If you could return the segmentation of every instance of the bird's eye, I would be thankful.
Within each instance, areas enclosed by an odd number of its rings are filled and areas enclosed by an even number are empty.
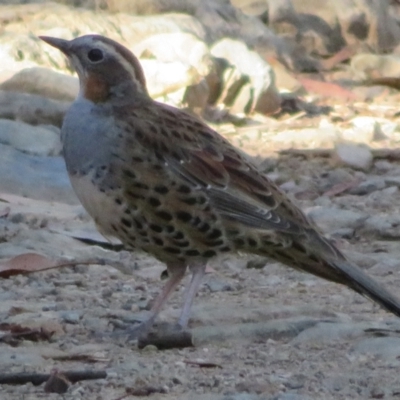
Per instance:
[[[90,61],[94,62],[98,62],[102,60],[103,60],[104,56],[102,50],[101,50],[97,48],[93,48],[95,49],[91,49],[88,53],[88,57]]]

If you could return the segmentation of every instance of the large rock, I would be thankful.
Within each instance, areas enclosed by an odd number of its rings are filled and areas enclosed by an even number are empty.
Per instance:
[[[57,201],[72,204],[79,204],[70,184],[66,170],[64,160],[60,157],[44,157],[29,155],[16,150],[10,146],[0,144],[0,154],[1,164],[0,185],[1,191],[35,199],[42,200]]]
[[[9,145],[18,150],[34,155],[46,156],[51,155],[58,155],[61,150],[61,146],[59,129],[55,127],[45,126],[33,126],[17,121],[13,121],[4,119],[0,119],[0,143],[3,144]]]
[[[365,43],[372,49],[378,52],[386,52],[393,49],[398,43],[400,39],[400,29],[394,16],[390,9],[390,0],[379,1],[359,0],[268,0],[270,25],[277,33],[286,35],[290,38],[296,38],[296,42],[304,47],[308,54],[312,52],[322,55],[336,53],[345,45],[354,45]]]
[[[265,61],[255,52],[249,49],[246,45],[239,41],[230,39],[223,39],[215,44],[211,49],[211,53],[214,57],[226,60],[229,65],[224,74],[224,88],[221,95],[221,101],[228,106],[231,106],[232,112],[237,112],[244,111],[249,112],[256,111],[262,113],[272,113],[278,110],[280,106],[280,98],[275,85],[275,80],[274,73],[269,64]]]
[[[70,106],[70,102],[59,101],[50,99],[40,96],[26,93],[12,92],[4,91],[0,90],[0,118],[4,118],[16,120],[28,123],[34,125],[52,125],[61,127],[64,116],[67,110]]]
[[[37,67],[22,70],[4,82],[0,86],[1,90],[20,92],[35,94],[61,101],[71,101],[75,99],[79,90],[79,83],[77,78],[67,75],[59,73],[47,68]]]

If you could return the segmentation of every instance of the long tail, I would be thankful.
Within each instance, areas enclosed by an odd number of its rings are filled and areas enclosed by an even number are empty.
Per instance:
[[[338,259],[328,259],[327,261],[332,267],[336,269],[339,276],[342,276],[341,282],[363,295],[368,297],[390,312],[400,317],[400,300],[372,278],[365,273],[356,265],[346,260]]]
[[[271,246],[264,246],[262,250],[264,254],[280,261],[289,266],[315,275],[327,280],[342,284],[352,289],[362,295],[369,298],[377,303],[390,312],[400,317],[400,299],[395,296],[356,265],[350,261],[328,240],[319,235],[316,231],[309,230],[305,240],[301,243],[294,240],[284,250],[271,252]]]

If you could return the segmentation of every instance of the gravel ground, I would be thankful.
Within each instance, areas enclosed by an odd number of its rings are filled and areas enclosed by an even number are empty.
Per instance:
[[[68,257],[74,261],[90,257],[99,257],[109,261],[110,266],[80,265],[13,277],[0,281],[0,313],[2,322],[56,332],[49,341],[20,341],[16,347],[1,342],[0,373],[24,372],[48,373],[55,368],[61,370],[107,370],[107,379],[82,381],[72,384],[64,395],[46,394],[42,385],[0,385],[0,399],[117,399],[133,389],[148,387],[155,389],[154,399],[227,399],[237,400],[270,399],[340,399],[395,398],[400,395],[400,385],[396,371],[400,366],[400,320],[344,287],[283,267],[277,263],[234,256],[213,263],[197,297],[191,322],[196,347],[159,351],[152,345],[139,350],[135,343],[113,337],[101,338],[93,334],[110,332],[116,327],[140,317],[162,285],[160,276],[164,266],[149,257],[106,249],[80,206],[3,196],[10,211],[7,216],[0,218],[0,252],[8,257],[33,250],[51,257]],[[335,196],[322,196],[323,192],[334,184],[338,175],[353,178],[361,174],[346,167],[332,169],[326,158],[283,157],[259,161],[277,181],[285,183],[289,195],[297,197],[299,203],[351,258],[391,290],[397,293],[400,282],[397,233],[400,193],[393,180],[400,169],[396,162],[378,160],[362,180],[371,182],[367,193],[355,187],[355,195],[346,191]],[[178,315],[183,293],[183,284],[161,314],[160,321],[173,321]],[[91,243],[83,242],[75,237],[92,238]],[[116,260],[125,268],[110,267]],[[247,268],[256,265],[263,268]]]

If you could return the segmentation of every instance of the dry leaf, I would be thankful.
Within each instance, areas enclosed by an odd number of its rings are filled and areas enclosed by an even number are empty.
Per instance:
[[[49,269],[54,268],[57,264],[53,261],[42,255],[35,253],[26,253],[14,257],[8,260],[0,260],[0,278],[8,278],[14,275],[31,273]]]
[[[349,100],[356,100],[358,99],[357,95],[349,90],[342,87],[334,83],[319,81],[307,78],[299,77],[298,79],[307,91],[321,95],[325,97],[342,99]]]
[[[42,328],[34,328],[34,329],[17,324],[2,323],[0,326],[0,331],[5,332],[2,336],[0,333],[0,342],[6,343],[11,346],[16,347],[23,340],[28,340],[33,342],[44,341],[49,341],[54,333]]]

